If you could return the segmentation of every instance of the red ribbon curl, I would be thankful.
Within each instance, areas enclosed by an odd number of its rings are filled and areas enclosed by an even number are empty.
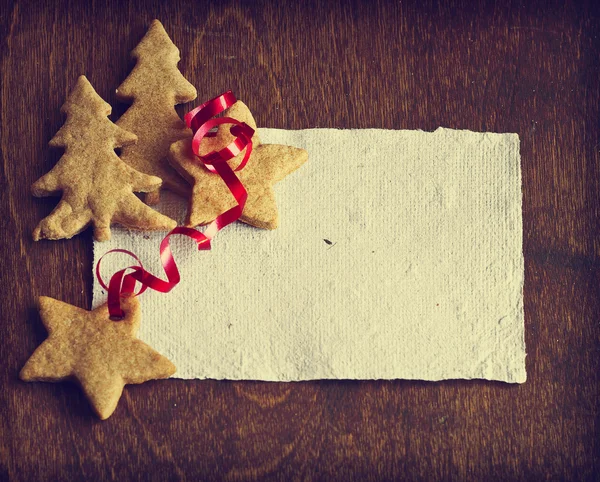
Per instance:
[[[219,174],[236,200],[238,204],[217,217],[203,233],[191,228],[183,227],[176,227],[165,236],[160,245],[160,258],[168,281],[163,280],[146,271],[138,257],[132,252],[122,249],[113,249],[104,254],[98,261],[96,268],[96,275],[101,285],[108,293],[108,310],[112,319],[122,319],[125,315],[120,305],[121,295],[134,293],[136,281],[141,284],[140,291],[135,296],[142,294],[147,288],[163,293],[171,291],[180,281],[180,274],[170,248],[170,236],[178,234],[190,237],[196,242],[199,250],[211,250],[211,241],[217,232],[238,219],[242,214],[247,198],[247,192],[227,162],[246,149],[244,158],[234,171],[239,171],[246,165],[252,151],[252,137],[255,131],[245,123],[229,117],[213,118],[235,103],[237,99],[230,90],[191,110],[184,118],[187,125],[194,133],[192,144],[192,151],[209,171]],[[111,278],[107,287],[100,275],[100,264],[103,257],[112,252],[126,253],[136,259],[139,265],[126,268],[115,273]],[[236,137],[229,145],[218,151],[212,151],[204,156],[200,156],[200,145],[203,138],[215,136],[210,130],[221,124],[233,124],[229,132]],[[126,274],[130,270],[134,271]]]

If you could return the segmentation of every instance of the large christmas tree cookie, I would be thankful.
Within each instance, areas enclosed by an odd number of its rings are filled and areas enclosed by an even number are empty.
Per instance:
[[[170,144],[176,141],[190,136],[191,132],[175,111],[174,105],[191,101],[197,97],[196,89],[182,76],[177,67],[180,57],[179,52],[158,20],[154,20],[145,36],[131,53],[137,62],[131,73],[117,89],[117,97],[124,102],[132,102],[131,106],[117,122],[119,126],[136,134],[139,140],[136,144],[127,146],[122,150],[121,157],[129,165],[142,172],[159,177],[164,181],[162,186],[185,197],[189,195],[189,186],[168,163],[167,158]],[[146,203],[153,204],[159,200],[159,191],[146,195]]]
[[[34,240],[71,238],[93,223],[95,240],[102,241],[110,239],[110,224],[115,222],[131,228],[149,230],[170,230],[176,226],[176,222],[148,207],[135,196],[134,192],[152,192],[160,187],[162,179],[141,173],[121,161],[115,152],[115,148],[127,146],[136,142],[136,136],[112,123],[107,117],[111,111],[110,105],[103,101],[84,76],[80,76],[61,110],[67,117],[64,125],[50,141],[50,146],[65,148],[65,152],[53,169],[33,184],[32,193],[38,197],[62,194],[61,200],[52,213],[41,221],[34,231],[33,236]]]
[[[298,168],[308,159],[308,154],[304,149],[274,144],[261,144],[256,131],[252,138],[253,148],[247,164],[244,168],[236,173],[249,194],[240,220],[248,224],[265,229],[275,229],[278,225],[278,214],[273,185]],[[208,170],[192,152],[192,137],[171,144],[169,161],[193,186],[189,204],[187,225],[193,227],[209,223],[235,205],[236,201],[219,175]],[[223,124],[218,127],[216,136],[204,138],[200,146],[200,154],[205,155],[212,151],[219,150],[228,145],[235,137],[229,131],[230,125]],[[225,116],[244,122],[256,130],[256,123],[248,107],[242,101],[238,101],[224,112]],[[245,149],[227,163],[234,169],[239,165],[245,153]]]
[[[176,368],[169,360],[135,337],[140,323],[140,307],[137,298],[130,296],[123,298],[121,304],[126,317],[119,321],[112,321],[109,317],[107,305],[102,305],[91,312],[48,297],[39,297],[40,316],[49,336],[35,351],[20,372],[20,378],[25,381],[39,381],[54,382],[73,380],[79,383],[98,416],[104,420],[114,413],[125,384],[139,384],[149,380],[166,378],[175,373]]]

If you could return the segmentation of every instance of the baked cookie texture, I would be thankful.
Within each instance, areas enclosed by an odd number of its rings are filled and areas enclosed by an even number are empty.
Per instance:
[[[256,131],[253,138],[253,148],[247,165],[236,174],[248,192],[248,198],[240,220],[248,224],[264,229],[275,229],[279,222],[278,212],[273,185],[300,167],[309,158],[306,150],[289,146],[273,144],[262,144]],[[192,151],[192,137],[171,144],[169,155],[169,163],[193,186],[188,209],[187,226],[193,227],[210,223],[218,216],[237,204],[235,199],[219,175],[208,170]],[[200,154],[205,155],[213,151],[222,149],[235,139],[230,132],[230,125],[220,124],[214,137],[205,137],[200,146]],[[244,122],[257,131],[256,123],[248,107],[242,101],[238,101],[224,112],[224,116]],[[239,154],[227,162],[234,169],[240,164],[245,153],[245,149]]]
[[[91,312],[48,297],[39,297],[39,310],[42,321],[48,332],[48,337],[33,353],[20,372],[20,378],[25,381],[59,382],[72,379],[80,385],[98,416],[103,420],[111,416],[117,406],[125,384],[139,384],[149,380],[167,378],[176,372],[175,367],[169,360],[135,337],[140,323],[140,306],[137,297],[130,296],[122,298],[121,305],[126,314],[121,321],[110,321],[107,305],[102,305]]]
[[[179,49],[172,42],[159,20],[154,20],[145,35],[132,52],[137,62],[132,71],[116,91],[117,98],[133,105],[117,120],[117,125],[138,135],[138,142],[124,147],[120,157],[128,164],[137,170],[160,178],[164,181],[161,186],[185,197],[189,197],[190,187],[169,164],[167,160],[170,144],[176,141],[190,136],[191,132],[175,111],[174,105],[193,101],[197,95],[196,89],[186,80],[177,68],[180,57]],[[159,201],[159,190],[145,196],[147,204],[153,204]]]
[[[38,197],[62,195],[60,202],[50,215],[43,219],[33,231],[34,240],[47,239],[54,240],[73,237],[89,225],[93,224],[95,240],[102,241],[110,239],[111,234],[110,227],[113,222],[133,229],[154,230],[170,230],[176,226],[177,222],[148,207],[135,196],[134,192],[148,192],[157,190],[162,182],[160,178],[142,173],[125,164],[116,154],[114,149],[134,144],[137,138],[134,134],[112,123],[107,117],[111,112],[111,108],[96,92],[85,76],[80,76],[60,111],[67,115],[65,123],[48,144],[53,147],[64,147],[65,152],[53,169],[34,183],[32,187],[32,194]]]

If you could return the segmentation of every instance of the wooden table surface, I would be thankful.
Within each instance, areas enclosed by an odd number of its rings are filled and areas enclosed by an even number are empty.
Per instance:
[[[252,480],[524,479],[591,480],[599,477],[599,286],[600,245],[598,241],[600,9],[593,2],[446,2],[249,2],[245,3],[176,1],[72,2],[6,2],[0,8],[2,53],[0,205],[1,297],[0,340],[0,480],[166,479]],[[59,108],[79,75],[86,74],[101,96],[113,105],[113,121],[126,109],[116,100],[115,89],[134,65],[129,55],[153,18],[159,18],[182,53],[181,72],[198,88],[199,102],[230,88],[253,109],[259,126],[298,129],[316,127],[418,129],[454,128],[520,134],[522,155],[525,275],[524,295],[528,380],[523,386],[481,381],[418,382],[414,381],[338,381],[275,383],[172,380],[127,387],[114,415],[107,422],[97,420],[79,389],[69,384],[23,383],[17,379],[20,368],[45,336],[34,302],[39,295],[48,295],[85,308],[91,307],[92,238],[89,231],[69,241],[33,243],[31,233],[37,222],[57,204],[55,199],[34,199],[30,193],[30,184],[54,165],[62,153],[49,150],[48,142],[64,121]]]

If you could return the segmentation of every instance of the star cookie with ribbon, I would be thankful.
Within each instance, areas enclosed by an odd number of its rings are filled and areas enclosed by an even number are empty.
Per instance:
[[[273,185],[300,167],[308,158],[307,152],[303,149],[289,146],[273,144],[261,144],[256,132],[252,139],[254,146],[247,164],[237,175],[248,192],[248,198],[241,216],[240,220],[248,224],[265,229],[275,229],[278,225],[278,212]],[[191,227],[208,224],[221,214],[236,205],[236,201],[219,175],[207,169],[192,151],[192,137],[171,144],[169,162],[193,187],[188,209],[187,225]],[[223,124],[218,127],[215,137],[205,137],[200,147],[200,155],[204,155],[228,145],[235,137],[230,133],[229,129]],[[247,106],[242,101],[238,101],[224,112],[224,116],[244,122],[256,131],[256,123]],[[237,168],[245,154],[245,150],[227,162],[231,168]]]
[[[135,337],[140,323],[141,312],[138,299],[132,296],[124,296],[121,301],[125,316],[121,321],[111,321],[106,303],[91,312],[48,297],[39,297],[40,316],[49,336],[35,351],[20,372],[20,378],[25,381],[41,381],[54,382],[73,380],[79,383],[95,411],[103,421],[115,411],[125,384],[139,384],[149,380],[169,378],[177,370],[169,360]]]

